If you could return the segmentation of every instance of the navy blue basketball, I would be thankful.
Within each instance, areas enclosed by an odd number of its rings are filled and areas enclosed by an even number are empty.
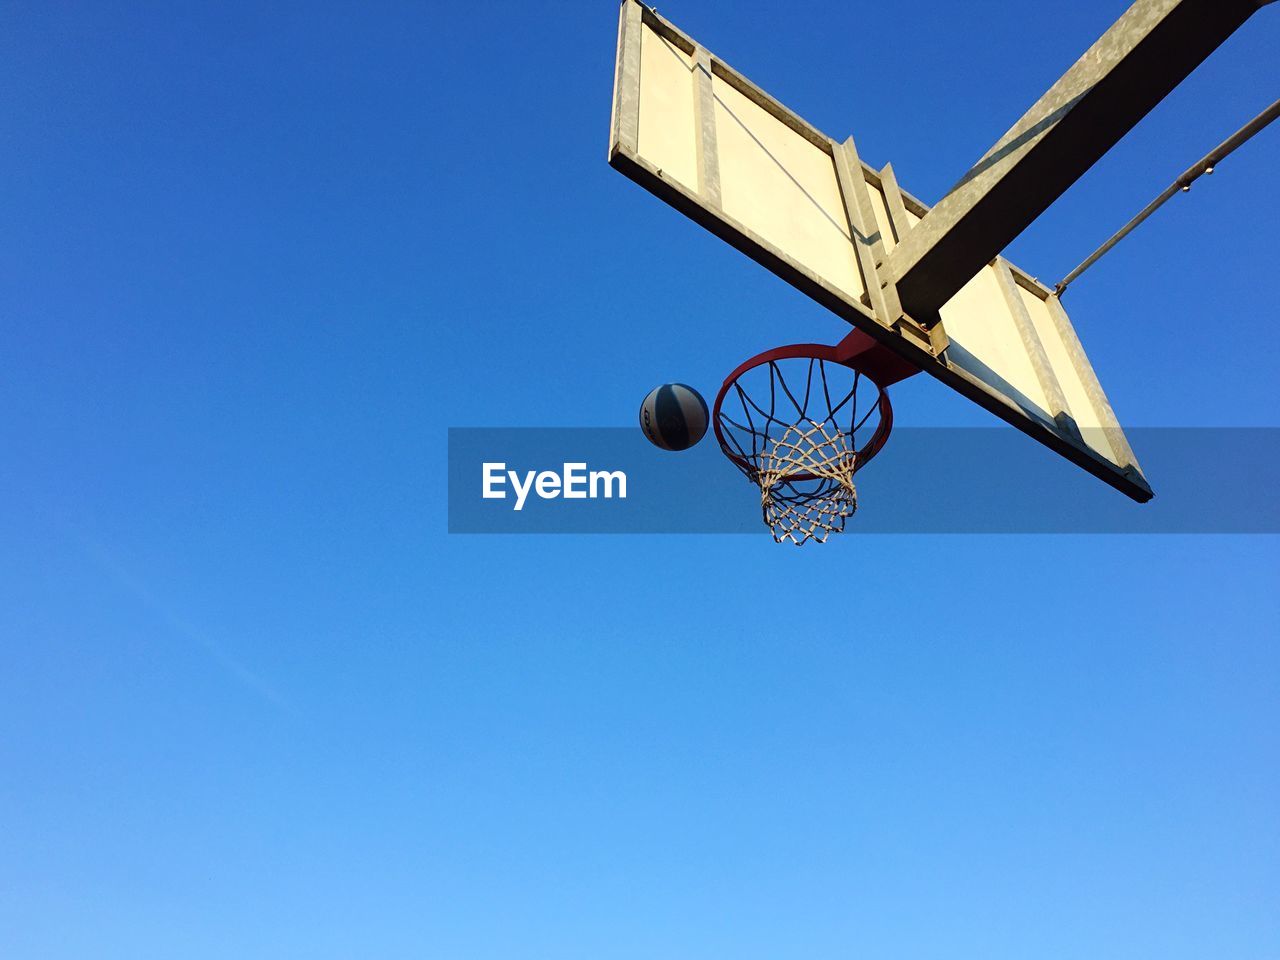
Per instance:
[[[699,442],[706,433],[709,417],[707,405],[699,393],[685,384],[669,383],[655,388],[645,399],[640,410],[640,424],[647,438],[658,447],[668,450],[685,450]]]

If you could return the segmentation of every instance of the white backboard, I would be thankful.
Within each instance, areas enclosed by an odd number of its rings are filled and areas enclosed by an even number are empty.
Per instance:
[[[622,3],[609,160],[614,167],[912,363],[1134,499],[1150,500],[1150,489],[1058,299],[1036,280],[1000,257],[985,268],[941,308],[941,330],[929,344],[877,318],[875,273],[868,249],[887,255],[929,208],[899,187],[890,166],[877,172],[858,159],[851,140],[840,145],[790,111],[641,3],[626,0]]]

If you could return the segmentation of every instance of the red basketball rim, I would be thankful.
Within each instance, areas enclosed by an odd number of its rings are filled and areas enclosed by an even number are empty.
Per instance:
[[[855,472],[872,459],[885,445],[892,427],[892,408],[885,387],[876,376],[859,363],[859,356],[842,356],[838,346],[819,344],[794,344],[765,351],[743,362],[726,378],[716,396],[712,410],[712,427],[722,450],[728,458],[746,472],[755,468],[751,460],[733,451],[725,441],[721,423],[721,405],[729,390],[742,375],[755,368],[776,361],[798,359],[810,359],[833,363],[853,369],[875,386],[878,392],[877,407],[879,411],[879,421],[873,434],[862,448],[855,450]],[[789,477],[796,482],[820,479],[814,475],[805,473]]]

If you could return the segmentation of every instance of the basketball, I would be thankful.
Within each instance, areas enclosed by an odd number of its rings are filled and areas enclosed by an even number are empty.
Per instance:
[[[688,449],[698,443],[706,433],[709,417],[707,404],[698,392],[685,384],[669,383],[657,387],[647,395],[640,409],[639,420],[645,436],[656,446],[662,449],[677,451]]]

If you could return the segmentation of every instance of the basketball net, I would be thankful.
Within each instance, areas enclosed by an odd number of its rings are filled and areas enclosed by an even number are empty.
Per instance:
[[[882,447],[892,424],[891,408],[883,388],[853,365],[856,358],[824,345],[802,344],[771,350],[745,362],[727,378],[713,407],[713,425],[722,450],[748,480],[759,487],[762,518],[775,540],[800,545],[809,541],[825,542],[829,535],[842,532],[859,505],[853,477]]]
[[[776,542],[788,541],[799,546],[808,540],[824,542],[829,534],[843,532],[846,520],[857,510],[857,495],[853,480],[857,459],[848,436],[833,424],[805,419],[790,426],[759,458],[755,481],[760,486],[762,515]]]

